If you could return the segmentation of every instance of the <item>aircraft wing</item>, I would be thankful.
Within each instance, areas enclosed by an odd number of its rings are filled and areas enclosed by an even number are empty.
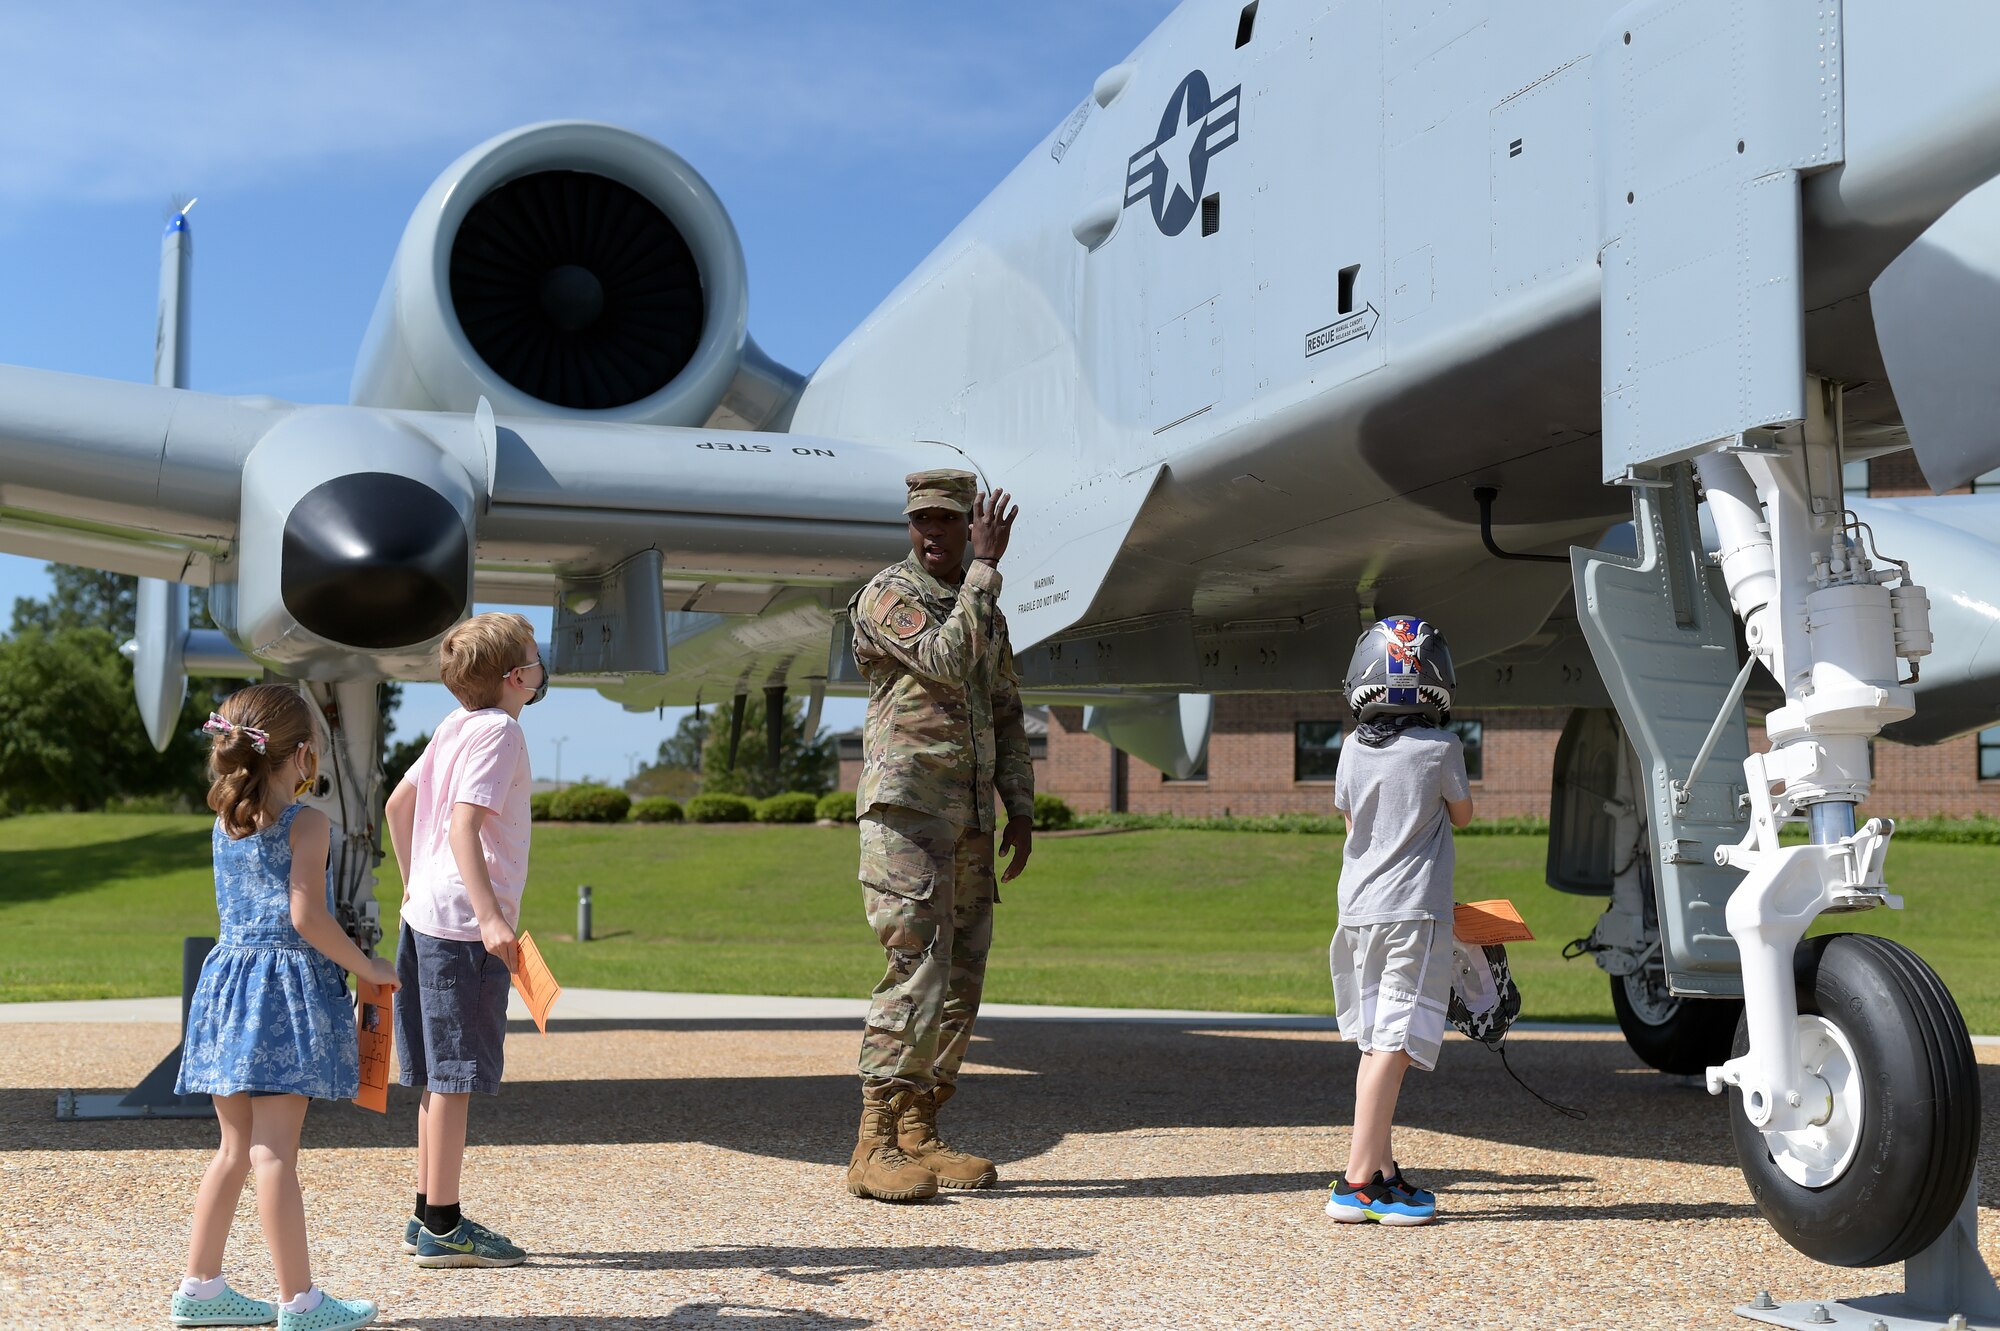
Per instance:
[[[649,560],[670,611],[761,613],[787,593],[807,595],[827,616],[834,598],[907,550],[900,503],[906,473],[928,467],[969,465],[958,450],[936,443],[878,444],[764,432],[340,406],[300,406],[267,399],[238,399],[17,368],[0,368],[0,550],[213,586],[212,607],[234,642],[263,664],[300,677],[332,677],[355,670],[422,675],[436,637],[476,599],[548,604],[640,555]]]

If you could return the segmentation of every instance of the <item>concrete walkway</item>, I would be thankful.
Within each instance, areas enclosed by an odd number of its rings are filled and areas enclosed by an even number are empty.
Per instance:
[[[552,1028],[564,1021],[770,1021],[779,1022],[840,1021],[860,1024],[867,1010],[868,999],[674,993],[566,987],[551,1013]],[[980,1018],[1042,1021],[1113,1022],[1260,1028],[1294,1031],[1331,1031],[1337,1028],[1331,1016],[1124,1008],[1105,1008],[988,1003],[982,1006]],[[129,1022],[179,1022],[181,1000],[175,996],[112,1000],[0,1003],[0,1023]],[[529,1014],[516,993],[510,1001],[509,1020],[529,1021]],[[1616,1028],[1608,1026],[1549,1026],[1540,1028],[1598,1032]]]
[[[617,1022],[838,1021],[861,1023],[869,1003],[864,999],[684,993],[566,988],[551,1013],[552,1030],[565,1021]],[[1335,1031],[1338,1025],[1330,1015],[1248,1013],[1211,1011],[990,1003],[981,1007],[980,1020],[1122,1023],[1302,1031]],[[26,1023],[177,1023],[180,1019],[180,1000],[171,996],[133,999],[0,1003],[0,1025]],[[1516,1022],[1515,1030],[1557,1033],[1615,1033],[1615,1023]],[[530,1015],[517,994],[510,998],[509,1021],[530,1022]],[[1974,1047],[2000,1047],[2000,1035],[1971,1035]]]

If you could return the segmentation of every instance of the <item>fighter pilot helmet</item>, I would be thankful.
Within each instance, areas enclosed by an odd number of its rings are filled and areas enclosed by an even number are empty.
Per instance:
[[[1451,655],[1443,633],[1418,616],[1388,616],[1369,626],[1358,639],[1342,684],[1346,700],[1357,721],[1367,722],[1386,717],[1415,715],[1439,725],[1450,710],[1456,681]]]

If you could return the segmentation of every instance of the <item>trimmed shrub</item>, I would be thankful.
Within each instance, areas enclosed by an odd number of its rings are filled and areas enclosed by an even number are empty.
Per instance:
[[[1059,797],[1051,794],[1035,794],[1034,799],[1033,824],[1034,830],[1045,831],[1061,830],[1071,826],[1075,820],[1075,815],[1069,805]]]
[[[757,804],[755,814],[757,821],[764,823],[782,823],[795,824],[812,822],[816,815],[818,798],[808,792],[793,791],[777,794],[766,798]]]
[[[554,804],[558,791],[549,790],[532,793],[530,797],[531,818],[536,821],[551,820],[554,816]]]
[[[1313,835],[1344,835],[1345,827],[1339,816],[1305,813],[1244,816],[1185,816],[1165,814],[1089,813],[1076,816],[1073,825],[1080,828],[1132,830],[1180,830],[1279,833]],[[1455,831],[1455,836],[1545,836],[1549,830],[1547,820],[1527,815],[1478,821]]]
[[[833,791],[819,798],[815,808],[815,817],[819,820],[851,823],[857,820],[857,801],[855,792]]]
[[[1940,815],[1924,818],[1900,818],[1895,820],[1894,836],[1896,840],[1922,841],[1949,844],[1991,845],[2000,844],[2000,820],[1988,815],[1977,814],[1967,817],[1951,817]]]
[[[552,817],[558,820],[608,823],[625,821],[631,806],[631,798],[625,792],[605,786],[577,784],[558,791],[551,805]]]
[[[755,813],[752,803],[742,796],[731,794],[700,794],[689,800],[685,809],[686,819],[698,823],[728,823],[753,821]]]
[[[677,800],[663,796],[651,796],[634,801],[628,816],[633,821],[643,823],[682,822],[684,817],[683,807]]]

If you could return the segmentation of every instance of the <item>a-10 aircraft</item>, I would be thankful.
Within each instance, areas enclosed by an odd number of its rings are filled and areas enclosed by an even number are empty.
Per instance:
[[[859,692],[840,617],[850,590],[904,549],[900,477],[924,466],[965,465],[1021,502],[1002,598],[1030,696],[1092,703],[1101,733],[1170,773],[1199,763],[1208,694],[1332,690],[1361,623],[1413,611],[1448,629],[1463,707],[1574,707],[1558,752],[1550,883],[1609,897],[1590,944],[1640,1054],[1730,1093],[1742,1166],[1766,1216],[1801,1251],[1839,1265],[1882,1265],[1923,1252],[1957,1216],[1976,1161],[1978,1080],[1958,1011],[1928,969],[1901,947],[1853,938],[1799,945],[1817,915],[1890,903],[1887,823],[1855,824],[1874,734],[1925,743],[2000,720],[2000,514],[1986,498],[1843,499],[1841,463],[1910,447],[1938,490],[2000,465],[2000,60],[2000,8],[1967,0],[1536,0],[1189,0],[1095,84],[975,211],[809,376],[773,363],[748,336],[744,259],[724,204],[673,150],[606,124],[540,123],[472,148],[417,203],[379,300],[345,406],[307,406],[0,368],[0,549],[143,575],[140,706],[161,742],[189,674],[266,670],[307,682],[334,740],[343,910],[358,933],[372,927],[378,678],[426,678],[437,638],[477,601],[553,604],[556,675],[641,709],[779,689]],[[172,385],[178,245],[170,227],[160,379]],[[190,632],[176,583],[206,586],[219,632]],[[1769,754],[1748,753],[1745,690],[1768,712]]]

